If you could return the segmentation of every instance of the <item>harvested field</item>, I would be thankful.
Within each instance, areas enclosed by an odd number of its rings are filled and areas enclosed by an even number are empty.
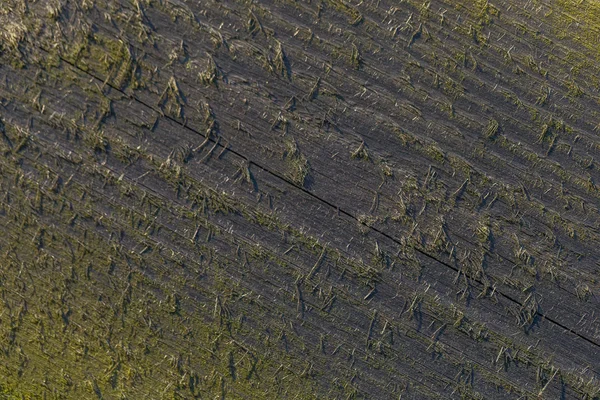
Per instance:
[[[600,172],[596,159],[600,151],[600,4],[596,1],[424,0],[218,0],[3,0],[0,9],[0,211],[0,398],[14,399],[600,399]]]

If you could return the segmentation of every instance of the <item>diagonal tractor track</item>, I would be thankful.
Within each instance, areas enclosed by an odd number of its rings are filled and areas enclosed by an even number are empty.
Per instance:
[[[493,385],[505,385],[524,396],[593,397],[599,341],[594,309],[599,300],[588,289],[595,290],[597,223],[594,157],[595,136],[589,133],[597,115],[576,119],[584,107],[593,104],[594,89],[576,77],[544,78],[520,55],[528,48],[521,43],[509,51],[511,41],[517,39],[507,18],[497,19],[498,42],[465,51],[464,67],[448,72],[424,50],[433,47],[447,60],[454,56],[435,41],[447,28],[426,21],[427,11],[409,2],[397,13],[411,12],[424,23],[397,25],[392,38],[409,38],[408,45],[393,45],[388,53],[411,60],[398,65],[403,84],[386,71],[392,66],[366,45],[386,44],[387,30],[376,26],[381,18],[397,21],[398,16],[370,5],[323,2],[315,14],[331,22],[329,32],[309,17],[315,5],[297,4],[298,13],[285,4],[263,2],[250,8],[234,0],[204,11],[202,5],[174,2],[129,2],[106,10],[117,11],[112,21],[99,1],[88,16],[96,35],[111,39],[91,46],[106,51],[106,57],[72,56],[70,51],[37,44],[41,57],[23,71],[5,64],[3,98],[10,161],[29,173],[45,169],[54,176],[68,175],[87,194],[87,165],[106,174],[104,186],[93,189],[94,217],[137,238],[126,247],[154,260],[154,248],[169,248],[191,262],[196,251],[179,243],[205,236],[208,248],[231,253],[237,242],[251,254],[253,242],[290,273],[277,279],[253,270],[245,283],[230,266],[228,279],[275,301],[265,320],[298,312],[307,328],[297,338],[305,347],[328,338],[347,348],[367,340],[358,370],[353,350],[350,367],[339,369],[359,396],[390,397],[398,390],[382,384],[388,379],[408,379],[421,396],[509,396],[493,390]],[[181,214],[179,225],[160,215],[149,232],[169,232],[170,240],[146,238],[110,213],[128,207],[127,201],[102,194],[111,178],[121,185],[132,185],[159,202],[193,210],[195,204],[180,200],[181,185],[173,196],[153,177],[166,165],[189,174],[190,187],[200,184],[231,194],[241,219],[232,214],[201,220],[214,227],[205,231]],[[397,361],[408,353],[400,347],[390,349],[394,362],[373,351],[378,331],[387,336],[388,324],[406,331],[416,349],[432,335],[423,356],[444,345],[448,360],[417,361],[414,370]],[[85,167],[71,167],[49,153],[54,139],[61,154],[89,153],[78,141],[63,143],[57,126],[70,117],[87,140],[101,133],[115,150],[86,158]],[[121,42],[155,80],[150,90],[129,88],[118,68],[98,68],[98,64],[114,62],[114,44]],[[476,345],[462,334],[461,318],[447,322],[430,307],[437,303],[490,327],[492,337]],[[212,61],[216,89],[200,89],[180,57],[194,60],[204,51]],[[148,144],[152,153],[145,161],[124,168],[110,153],[127,148]],[[136,38],[119,17],[127,14],[156,29],[152,45]],[[198,23],[193,14],[204,16],[203,29],[237,52],[237,58],[212,49],[206,35],[185,28]],[[461,47],[462,8],[444,13],[451,20],[445,42]],[[214,299],[219,310],[220,291],[193,287],[161,288],[165,292]],[[347,74],[340,57],[326,66],[326,49],[342,49],[349,44],[353,69]],[[330,35],[333,26],[346,25],[344,12],[353,15],[349,31],[369,34],[351,44],[344,35]],[[245,57],[245,50],[266,58],[266,67],[289,64],[276,79]],[[188,143],[204,155],[191,166],[172,161]],[[371,253],[382,259],[384,267],[362,284],[360,272],[345,283],[346,270],[373,272]],[[446,198],[446,204],[406,195],[411,179],[424,191]],[[215,110],[221,128],[205,130],[203,96]],[[448,103],[450,87],[432,88],[429,79],[453,85],[463,79],[465,92]],[[518,96],[519,107],[478,110],[479,103],[500,104],[502,96]],[[252,396],[252,390],[235,383],[234,360],[228,365],[233,396]],[[252,348],[258,353],[271,354],[260,338],[260,322],[253,321]],[[337,304],[321,294],[332,270],[341,276],[330,288],[337,292]],[[336,391],[326,381],[327,367],[306,366],[301,376],[322,374],[318,384]],[[314,252],[287,242],[286,234],[300,239],[307,226]],[[283,240],[252,223],[254,213],[283,232]],[[562,75],[571,62],[565,45],[554,69]],[[243,112],[229,105],[229,97],[250,98],[250,106]],[[467,162],[456,156],[461,145],[482,155]],[[469,364],[485,375],[480,386],[469,383]],[[398,206],[398,195],[408,211],[401,222],[389,218]],[[24,220],[31,217],[6,199],[12,218]],[[500,73],[510,61],[523,86]],[[530,94],[540,86],[561,96],[540,99]],[[389,131],[402,125],[402,140],[414,146],[407,151]],[[165,271],[155,260],[147,271],[164,271],[146,278],[159,282]],[[68,25],[82,9],[74,8],[69,18],[58,18],[69,38]],[[304,358],[295,352],[293,364],[320,359],[314,350]],[[386,175],[389,160],[394,176],[407,176],[399,193],[396,179]],[[55,221],[39,219],[39,232],[52,231]],[[89,377],[89,386],[98,396],[105,384]],[[421,266],[415,277],[402,276],[407,265]],[[408,322],[391,322],[408,308],[413,329]],[[22,190],[18,185],[6,192],[7,198],[20,198]],[[283,15],[295,21],[299,33],[289,32]],[[86,213],[87,203],[69,198],[80,213]],[[415,381],[415,371],[429,371],[427,381]],[[512,336],[525,357],[511,354]],[[172,350],[180,348],[174,336],[163,342]],[[533,112],[554,117],[526,122]],[[320,39],[300,44],[308,30]],[[211,387],[228,392],[225,377]],[[224,256],[223,265],[235,265],[238,256]],[[28,140],[47,152],[39,159]],[[283,139],[292,147],[277,159]],[[380,107],[369,120],[369,100]],[[399,98],[401,111],[385,112]],[[163,17],[175,9],[177,25]],[[462,346],[463,363],[453,380],[452,366],[460,364]],[[81,82],[67,89],[67,81],[75,76]],[[340,153],[351,153],[353,161],[344,161]],[[178,113],[172,97],[184,104]],[[27,140],[27,125],[37,133]],[[273,105],[257,100],[274,96]],[[478,27],[477,19],[469,14],[467,21]],[[416,295],[395,298],[402,290]],[[194,304],[185,312],[202,313]],[[449,127],[464,136],[448,136]],[[248,83],[265,81],[265,89]],[[503,383],[491,379],[495,369]],[[566,101],[571,91],[581,97]],[[20,173],[7,165],[7,175]],[[252,307],[239,307],[251,317]],[[238,119],[237,131],[227,125]],[[115,285],[109,276],[101,285]],[[318,318],[332,318],[321,327]],[[107,374],[120,375],[114,365]],[[18,235],[3,243],[9,248]],[[327,74],[316,72],[321,62]],[[264,369],[277,376],[279,368]],[[517,358],[522,366],[508,366]],[[170,45],[176,56],[166,56]],[[519,323],[509,321],[513,311]],[[323,306],[321,317],[312,313]],[[210,355],[199,362],[210,364]],[[544,123],[541,135],[534,133]]]

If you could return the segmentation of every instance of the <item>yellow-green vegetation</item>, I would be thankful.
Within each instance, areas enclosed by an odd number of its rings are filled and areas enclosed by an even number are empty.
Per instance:
[[[600,116],[597,112],[599,5],[591,0],[514,2],[497,0],[370,2],[225,1],[212,4],[173,0],[87,0],[82,2],[7,0],[0,11],[0,252],[0,398],[296,398],[300,399],[417,398],[599,398],[597,297],[598,185],[597,157]]]
[[[593,56],[596,61],[600,60],[600,50],[597,45],[598,34],[600,31],[600,4],[594,0],[573,1],[561,0],[556,0],[546,3],[544,9],[544,18],[550,20],[555,34],[558,38],[566,38],[583,47],[587,55]]]

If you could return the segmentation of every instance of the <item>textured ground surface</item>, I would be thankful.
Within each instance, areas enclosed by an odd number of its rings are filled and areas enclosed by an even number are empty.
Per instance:
[[[596,399],[600,397],[600,213],[600,171],[596,160],[600,151],[600,3],[593,0],[481,1],[457,0],[259,0],[122,0],[3,0],[0,9],[0,386],[4,398],[193,399],[436,399]]]

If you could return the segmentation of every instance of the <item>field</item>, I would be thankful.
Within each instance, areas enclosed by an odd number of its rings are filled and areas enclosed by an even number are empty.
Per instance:
[[[362,0],[3,0],[0,13],[0,399],[600,399],[600,169],[600,4],[595,0]]]

